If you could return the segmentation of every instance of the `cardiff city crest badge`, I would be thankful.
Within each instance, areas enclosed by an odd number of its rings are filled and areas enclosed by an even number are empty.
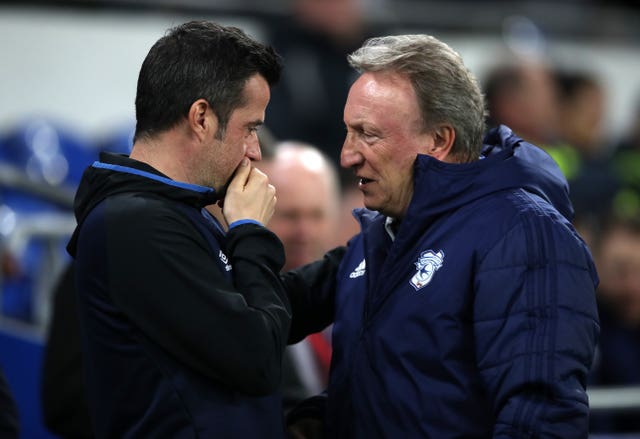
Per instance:
[[[432,250],[426,250],[421,253],[419,259],[414,263],[417,271],[411,279],[410,284],[414,287],[416,291],[424,287],[430,283],[436,271],[442,267],[444,258],[444,252],[440,249],[437,253]]]

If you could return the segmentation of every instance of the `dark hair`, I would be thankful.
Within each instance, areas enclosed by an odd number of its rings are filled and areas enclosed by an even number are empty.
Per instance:
[[[555,78],[560,99],[566,101],[576,98],[576,97],[582,90],[592,88],[602,88],[597,78],[589,73],[578,71],[557,71],[555,74]]]
[[[499,125],[501,115],[497,115],[496,104],[502,97],[510,94],[522,87],[525,81],[522,68],[517,65],[513,64],[497,66],[490,72],[485,80],[484,88],[486,103],[488,111],[487,124],[491,127]]]
[[[176,125],[186,116],[193,102],[201,98],[207,101],[219,120],[218,136],[223,137],[231,112],[244,104],[243,88],[250,77],[260,74],[271,86],[278,81],[282,67],[279,55],[270,47],[253,40],[240,29],[203,21],[191,21],[171,29],[153,45],[143,63],[139,74],[135,104],[137,122],[134,140],[144,137],[151,137]]]

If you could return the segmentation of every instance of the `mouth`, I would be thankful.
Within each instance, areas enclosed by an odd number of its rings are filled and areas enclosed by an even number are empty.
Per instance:
[[[360,177],[358,181],[360,186],[363,186],[374,181],[374,180],[363,177]]]

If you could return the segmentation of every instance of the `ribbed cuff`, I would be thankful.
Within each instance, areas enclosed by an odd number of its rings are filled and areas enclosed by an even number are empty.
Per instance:
[[[263,224],[256,220],[250,219],[241,219],[243,220],[239,220],[232,222],[234,223],[229,224],[229,229],[231,229],[237,226],[245,224],[254,224],[256,225],[263,226]]]

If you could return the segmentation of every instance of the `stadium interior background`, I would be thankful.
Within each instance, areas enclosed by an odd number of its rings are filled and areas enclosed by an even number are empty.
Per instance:
[[[0,277],[0,363],[18,404],[23,438],[52,438],[43,428],[39,397],[40,370],[51,308],[51,291],[68,258],[63,247],[75,223],[71,213],[73,193],[85,166],[95,160],[100,147],[127,152],[135,122],[134,102],[138,69],[149,48],[169,27],[190,19],[208,19],[238,26],[262,41],[291,21],[291,0],[246,0],[30,1],[0,2],[0,254],[4,265]],[[570,0],[547,1],[361,0],[363,20],[373,28],[392,33],[429,33],[443,40],[457,50],[480,81],[509,53],[548,62],[559,68],[584,71],[598,79],[605,92],[603,130],[607,148],[614,148],[640,121],[640,1],[606,1]],[[592,398],[596,408],[628,401],[622,408],[640,410],[640,393],[628,386],[628,393],[599,394],[595,388]]]

